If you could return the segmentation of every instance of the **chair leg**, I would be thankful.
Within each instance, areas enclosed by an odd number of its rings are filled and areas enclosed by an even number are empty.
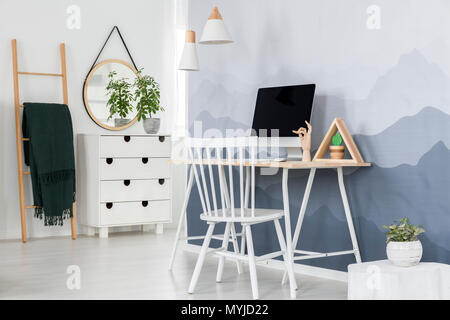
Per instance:
[[[211,223],[208,228],[207,234],[206,235],[195,267],[189,287],[188,292],[188,293],[192,294],[193,293],[199,277],[209,246],[212,235],[214,230],[215,224],[216,223]]]
[[[227,222],[226,225],[223,239],[222,244],[222,250],[223,248],[226,252],[228,249],[228,244],[230,235],[230,231],[232,223],[231,222]],[[224,256],[220,256],[218,266],[216,278],[216,282],[221,282],[222,278],[223,270],[224,266],[225,258]]]
[[[245,226],[246,231],[247,247],[248,251],[249,267],[250,272],[251,282],[253,297],[255,299],[259,299],[259,295],[257,278],[256,267],[256,262],[254,252],[253,242],[252,237],[251,228],[250,224]]]
[[[235,254],[239,254],[239,247],[237,238],[236,233],[235,224],[233,223],[231,223],[231,233],[233,245],[234,252]],[[242,272],[242,268],[241,261],[238,259],[236,259],[236,262],[238,274],[241,274]]]
[[[282,230],[278,219],[277,218],[274,222],[275,227],[280,247],[280,249],[286,254],[283,254],[283,259],[285,263],[286,267],[286,271],[288,275],[290,281],[291,287],[290,285],[291,291],[294,290],[294,292],[291,292],[291,297],[295,299],[295,291],[297,288],[297,284],[295,278],[295,276],[293,270],[293,262],[292,257],[291,257],[287,254],[286,253],[286,245]]]
[[[242,226],[241,233],[242,233],[241,240],[241,246],[240,251],[241,249],[241,255],[245,255],[246,241],[246,231],[245,226]]]

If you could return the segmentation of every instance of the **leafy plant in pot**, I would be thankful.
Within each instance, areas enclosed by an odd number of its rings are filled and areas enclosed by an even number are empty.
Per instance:
[[[344,153],[345,149],[344,146],[341,145],[343,141],[341,134],[338,131],[332,138],[332,144],[334,145],[330,145],[329,149],[330,153],[330,158],[333,159],[343,159],[344,157]]]
[[[120,118],[114,118],[115,126],[118,127],[123,126],[131,121],[131,119],[126,118],[133,109],[132,103],[134,100],[132,89],[132,83],[128,82],[126,78],[121,78],[117,79],[114,77],[118,74],[114,70],[108,74],[109,81],[106,88],[109,98],[106,105],[109,109],[109,115],[108,120],[115,116],[119,116]]]
[[[422,226],[416,225],[411,225],[408,218],[405,218],[396,223],[389,226],[383,226],[383,228],[387,229],[386,236],[387,246],[386,250],[389,261],[397,266],[408,267],[416,265],[420,262],[422,256],[423,250],[420,240],[417,239],[419,235],[425,232]]]
[[[160,125],[160,118],[152,118],[152,114],[156,114],[156,112],[160,110],[164,112],[164,108],[160,106],[160,92],[159,83],[152,77],[148,75],[141,76],[142,69],[138,71],[139,75],[136,79],[134,83],[135,93],[134,97],[137,102],[136,107],[137,111],[137,115],[138,121],[143,121],[143,126],[145,131],[150,134],[155,134],[159,131]]]

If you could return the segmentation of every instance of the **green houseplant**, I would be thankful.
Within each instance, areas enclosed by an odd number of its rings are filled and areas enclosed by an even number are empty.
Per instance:
[[[418,239],[419,235],[425,232],[422,226],[416,225],[411,225],[408,218],[404,218],[397,222],[388,226],[383,226],[383,228],[388,230],[386,233],[386,238],[387,246],[386,250],[388,258],[394,265],[406,267],[417,265],[420,261],[422,256],[423,250],[421,243]]]
[[[342,159],[344,158],[344,154],[345,148],[341,145],[343,141],[343,139],[340,133],[338,131],[332,138],[332,146],[331,144],[329,148],[330,154],[330,158],[333,159]]]
[[[108,74],[109,81],[106,88],[107,94],[109,98],[106,105],[109,109],[109,115],[108,120],[116,116],[120,117],[114,119],[116,128],[125,125],[132,120],[127,118],[128,114],[134,109],[132,103],[134,100],[134,95],[132,90],[133,85],[125,78],[116,78],[117,72],[113,71]]]
[[[143,121],[144,130],[148,133],[155,134],[159,131],[160,125],[160,119],[151,117],[159,111],[164,111],[164,108],[160,104],[160,90],[159,83],[152,77],[148,75],[142,75],[142,69],[138,71],[138,76],[135,80],[134,85],[135,90],[134,93],[134,98],[137,102],[136,107],[138,121]]]

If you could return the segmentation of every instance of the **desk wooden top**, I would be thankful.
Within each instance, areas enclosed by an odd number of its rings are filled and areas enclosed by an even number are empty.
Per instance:
[[[320,160],[307,162],[299,161],[264,161],[260,160],[255,163],[255,167],[273,167],[277,168],[298,169],[325,168],[352,167],[370,167],[372,163],[365,162],[359,163],[353,160],[349,160],[345,159],[341,160],[327,159]],[[176,160],[172,159],[168,161],[174,164],[191,164],[193,161],[185,160]],[[238,166],[240,165],[239,161],[235,161],[231,163],[234,166]],[[249,166],[251,165],[249,161],[243,162],[243,166]],[[208,164],[207,160],[203,160],[202,162],[203,166]],[[212,165],[217,165],[216,161],[211,161]],[[228,161],[224,161],[223,164],[228,166]],[[199,164],[200,162],[196,160],[196,164]]]

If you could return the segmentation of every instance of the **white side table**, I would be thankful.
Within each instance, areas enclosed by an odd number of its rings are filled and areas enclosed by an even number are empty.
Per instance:
[[[357,264],[352,264],[348,266],[348,300],[360,299],[367,300],[377,300],[382,299],[393,300],[432,299],[450,299],[450,265],[437,263],[420,263],[416,266],[412,267],[396,267],[387,260],[369,262]]]

